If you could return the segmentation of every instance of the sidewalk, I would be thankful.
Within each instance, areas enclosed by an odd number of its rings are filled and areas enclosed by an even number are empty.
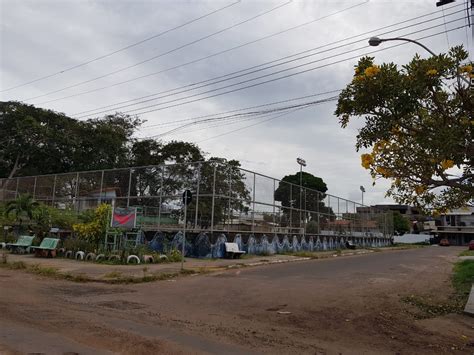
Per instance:
[[[12,265],[21,262],[28,268],[36,268],[38,274],[47,274],[59,276],[67,276],[71,279],[75,276],[87,281],[110,281],[116,279],[125,280],[137,279],[132,282],[137,282],[147,276],[147,282],[153,279],[171,278],[179,275],[181,270],[181,262],[154,264],[126,265],[115,265],[95,263],[62,258],[38,258],[33,255],[20,255],[7,253],[8,264]],[[301,253],[301,255],[294,255],[246,256],[240,259],[208,259],[186,258],[184,264],[185,273],[203,273],[243,267],[251,267],[274,264],[302,261],[313,259],[321,259],[370,253],[374,251],[361,249],[362,250],[345,250],[338,254],[334,251],[327,251],[311,253]]]
[[[474,316],[474,285],[473,285],[470,292],[470,295],[465,307],[464,312],[465,313],[471,316]]]

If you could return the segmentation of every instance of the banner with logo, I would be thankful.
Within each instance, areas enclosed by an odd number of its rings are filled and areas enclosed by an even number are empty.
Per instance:
[[[134,229],[136,226],[136,219],[137,211],[136,207],[127,207],[129,208],[121,207],[115,207],[112,214],[111,227],[113,228]]]

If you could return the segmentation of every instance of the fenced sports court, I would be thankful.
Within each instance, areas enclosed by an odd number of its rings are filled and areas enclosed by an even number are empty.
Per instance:
[[[8,201],[22,194],[30,194],[36,200],[60,209],[71,209],[78,212],[95,207],[102,203],[113,204],[118,207],[137,207],[137,228],[146,231],[178,232],[186,225],[188,231],[196,233],[204,232],[212,235],[216,233],[266,235],[308,235],[389,238],[393,235],[392,214],[362,206],[360,203],[289,183],[232,165],[215,162],[190,163],[91,171],[0,179],[0,201]],[[186,188],[193,192],[192,202],[188,205],[186,221],[184,221],[182,194]]]

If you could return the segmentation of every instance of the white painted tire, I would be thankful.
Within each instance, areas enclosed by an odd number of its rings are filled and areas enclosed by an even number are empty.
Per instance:
[[[105,260],[103,259],[105,259],[105,255],[104,254],[100,254],[95,257],[95,261]]]
[[[85,258],[86,261],[92,261],[96,260],[96,254],[94,253],[88,253]]]
[[[162,260],[168,260],[168,257],[165,255],[160,255],[159,259]]]
[[[1,244],[0,242],[0,249],[6,249],[6,243],[2,242]]]
[[[154,263],[154,259],[152,255],[144,255],[143,258],[143,262],[146,263]]]
[[[76,252],[75,257],[76,260],[81,260],[82,262],[85,258],[85,252],[81,251],[77,251],[79,252]]]
[[[74,253],[70,250],[68,251],[66,251],[65,254],[65,258],[72,258],[73,254]]]
[[[134,259],[136,264],[140,264],[141,263],[139,257],[135,255],[129,255],[127,258],[127,264],[131,263],[132,259],[133,261]]]

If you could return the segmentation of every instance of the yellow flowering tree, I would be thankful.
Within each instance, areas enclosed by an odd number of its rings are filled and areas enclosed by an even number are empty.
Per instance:
[[[74,231],[78,237],[96,245],[99,245],[100,242],[104,240],[107,228],[107,224],[110,223],[111,213],[111,206],[105,203],[98,206],[93,212],[89,221],[82,223],[77,223],[72,226]]]
[[[361,165],[369,171],[375,181],[380,178],[390,179],[392,183],[386,194],[401,203],[413,204],[430,209],[442,210],[474,203],[474,84],[473,65],[466,62],[469,54],[461,47],[454,47],[448,53],[422,59],[417,55],[406,65],[400,67],[393,63],[378,65],[374,64],[374,58],[368,57],[361,58],[356,66],[353,79],[341,93],[335,114],[339,117],[342,128],[347,126],[351,118],[355,117],[365,119],[365,126],[358,131],[356,149],[369,151],[361,155]]]

